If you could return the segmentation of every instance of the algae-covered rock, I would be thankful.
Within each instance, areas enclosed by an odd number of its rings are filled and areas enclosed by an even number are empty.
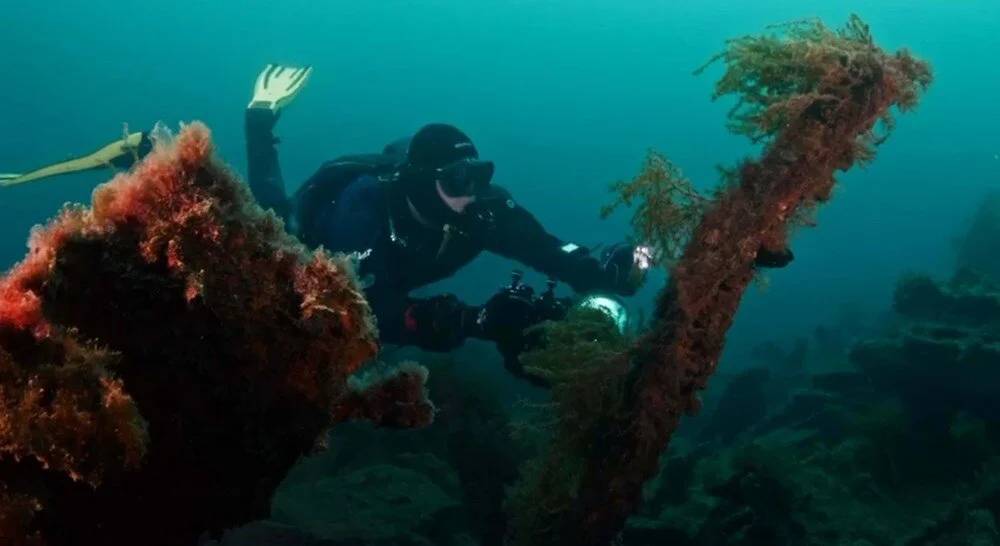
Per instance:
[[[320,436],[340,419],[373,416],[386,425],[425,423],[432,412],[423,395],[423,374],[414,367],[371,383],[372,391],[349,387],[347,379],[377,352],[377,337],[369,309],[347,261],[320,251],[310,252],[285,232],[280,219],[256,206],[246,186],[215,158],[208,128],[192,123],[172,142],[161,142],[139,165],[94,190],[92,206],[67,206],[56,219],[32,233],[29,255],[0,280],[0,499],[0,544],[19,545],[44,539],[50,546],[82,544],[176,546],[267,515],[272,492],[293,463],[314,449]]]

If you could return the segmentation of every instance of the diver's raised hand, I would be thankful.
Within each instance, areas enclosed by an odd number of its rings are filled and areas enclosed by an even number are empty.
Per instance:
[[[247,109],[265,109],[277,113],[295,98],[299,91],[304,87],[312,72],[312,68],[308,66],[300,68],[273,64],[269,64],[261,71],[256,80],[252,98]]]

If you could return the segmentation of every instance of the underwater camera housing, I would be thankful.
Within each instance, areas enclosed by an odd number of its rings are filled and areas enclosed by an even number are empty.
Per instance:
[[[620,332],[624,333],[628,324],[628,312],[621,300],[614,296],[598,292],[589,294],[579,299],[555,296],[556,279],[547,279],[545,291],[537,295],[532,287],[523,282],[523,270],[514,270],[511,274],[511,282],[501,288],[496,295],[491,298],[491,302],[504,302],[509,306],[518,306],[524,309],[529,309],[529,324],[533,325],[549,320],[562,320],[571,309],[576,307],[593,309],[602,312],[612,320]]]
[[[538,295],[533,288],[523,282],[523,272],[515,269],[511,275],[511,281],[488,300],[481,315],[481,320],[492,317],[485,321],[493,323],[486,338],[495,341],[504,361],[504,366],[515,375],[542,387],[550,387],[545,379],[527,372],[520,361],[520,355],[539,341],[541,332],[531,327],[546,321],[556,321],[564,319],[571,309],[583,307],[596,310],[608,316],[620,332],[624,333],[628,322],[628,315],[624,306],[616,297],[598,293],[587,295],[580,299],[555,296],[556,280],[548,279],[545,291]]]

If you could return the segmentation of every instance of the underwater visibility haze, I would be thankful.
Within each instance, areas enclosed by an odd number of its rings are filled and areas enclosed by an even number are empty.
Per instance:
[[[476,1],[130,3],[97,1],[4,6],[1,35],[0,223],[0,545],[424,545],[935,546],[1000,544],[1000,140],[999,4],[994,1]]]

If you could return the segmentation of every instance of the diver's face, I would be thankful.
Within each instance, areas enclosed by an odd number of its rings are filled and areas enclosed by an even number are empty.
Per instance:
[[[463,159],[434,170],[435,188],[440,199],[452,210],[461,214],[469,204],[475,202],[476,196],[490,184],[494,170],[494,164],[490,161],[483,161],[476,159]]]
[[[440,182],[436,182],[436,190],[438,195],[445,204],[447,206],[456,213],[463,213],[466,207],[472,203],[474,203],[476,199],[475,195],[453,196],[448,195],[444,190]]]

